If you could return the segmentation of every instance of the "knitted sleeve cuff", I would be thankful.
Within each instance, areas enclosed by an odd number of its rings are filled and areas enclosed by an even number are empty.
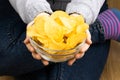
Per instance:
[[[75,12],[77,12],[83,15],[86,20],[86,21],[88,24],[92,24],[96,19],[100,10],[102,6],[105,1],[106,0],[71,0],[71,2],[67,5],[66,12],[70,13]]]
[[[86,23],[90,24],[93,23],[94,18],[94,14],[89,6],[90,5],[85,4],[75,3],[69,3],[66,8],[66,12],[69,13],[78,13],[84,16],[84,17],[86,21]]]
[[[24,18],[25,23],[28,23],[33,20],[35,16],[36,16],[40,13],[45,11],[49,13],[52,13],[52,9],[50,8],[50,4],[45,0],[34,0],[36,1],[32,0],[28,0],[26,3],[25,8],[25,14],[26,16]]]

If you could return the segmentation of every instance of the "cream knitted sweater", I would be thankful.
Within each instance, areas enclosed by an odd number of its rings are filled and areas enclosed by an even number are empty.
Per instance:
[[[22,19],[25,23],[28,23],[33,20],[35,16],[39,14],[41,12],[46,11],[52,13],[52,11],[50,7],[50,4],[45,0],[9,0],[11,4],[18,13]],[[71,0],[71,2],[67,5],[66,12],[71,13],[75,12],[79,13],[84,16],[84,19],[85,17],[87,23],[89,24],[93,23],[98,15],[99,12],[101,7],[102,7],[103,4],[105,0]]]

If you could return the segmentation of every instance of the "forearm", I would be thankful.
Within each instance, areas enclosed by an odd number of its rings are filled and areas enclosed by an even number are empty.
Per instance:
[[[85,18],[87,23],[89,24],[93,23],[98,15],[99,12],[105,0],[73,0],[67,5],[66,12],[71,13],[75,12],[79,13],[85,17],[83,18]]]
[[[46,0],[9,0],[14,9],[16,10],[22,19],[25,23],[28,23],[33,20],[33,18],[41,12],[42,12],[46,11],[51,13],[52,11],[49,4]]]

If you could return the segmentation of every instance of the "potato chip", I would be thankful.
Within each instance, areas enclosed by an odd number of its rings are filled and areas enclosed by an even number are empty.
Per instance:
[[[67,45],[65,49],[70,49],[76,47],[76,45],[81,43],[85,40],[87,35],[85,34],[87,33],[81,33],[77,34],[73,34],[69,37],[68,38],[66,42],[67,42]]]
[[[54,19],[49,18],[47,22],[46,22],[44,27],[46,35],[51,39],[53,39],[57,42],[59,42],[63,41],[63,37],[64,33],[63,27],[62,27],[53,20]]]
[[[84,24],[84,19],[82,15],[78,15],[74,16],[75,15],[70,15],[70,19],[74,20],[75,22],[76,20],[76,25]]]
[[[60,16],[63,17],[64,17],[68,18],[69,16],[66,12],[59,10],[54,12],[53,12],[51,16],[49,16],[53,19],[55,19]]]
[[[59,43],[53,40],[51,40],[49,44],[49,49],[56,50],[63,50],[65,48],[65,44],[63,42],[59,42]]]
[[[49,17],[47,16],[39,16],[39,17],[35,19],[34,24],[34,28],[35,32],[41,35],[45,35],[45,32],[44,27],[46,22],[48,21]]]
[[[61,21],[63,24],[64,28],[66,32],[66,34],[67,34],[73,31],[76,24],[75,25],[75,21],[65,17],[59,17]]]
[[[33,24],[28,27],[27,28],[27,35],[31,37],[32,39],[45,48],[55,50],[63,50],[70,49],[75,47],[79,44],[83,42],[86,38],[87,36],[86,31],[89,27],[84,21],[84,20],[83,16],[79,15],[75,16],[71,15],[68,15],[66,12],[62,11],[56,11],[50,16],[37,16],[34,20]],[[57,54],[55,53],[54,53],[50,51],[51,54]]]
[[[84,24],[86,23],[82,24],[76,27],[76,33],[82,33],[87,32],[85,31],[89,28],[88,24]]]

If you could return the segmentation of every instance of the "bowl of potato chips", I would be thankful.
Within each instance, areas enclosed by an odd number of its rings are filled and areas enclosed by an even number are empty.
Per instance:
[[[75,15],[70,15],[63,11],[56,11],[51,14],[52,15],[46,16],[40,15],[36,16],[34,20],[30,23],[28,24],[27,29],[27,36],[31,37],[30,38],[30,42],[35,49],[38,54],[40,54],[40,56],[49,61],[56,62],[61,62],[66,61],[73,58],[75,54],[77,54],[80,50],[83,45],[84,45],[87,35],[86,30],[89,28],[88,23],[87,25],[84,21],[84,19],[82,15],[73,16]]]
[[[78,53],[79,53],[79,51],[84,44],[84,42],[78,45],[74,48],[65,50],[55,50],[47,48],[44,47],[40,45],[36,42],[34,40],[30,39],[30,41],[32,45],[35,49],[38,54],[40,54],[40,56],[46,60],[54,62],[63,62],[68,60],[74,58],[74,55]]]

